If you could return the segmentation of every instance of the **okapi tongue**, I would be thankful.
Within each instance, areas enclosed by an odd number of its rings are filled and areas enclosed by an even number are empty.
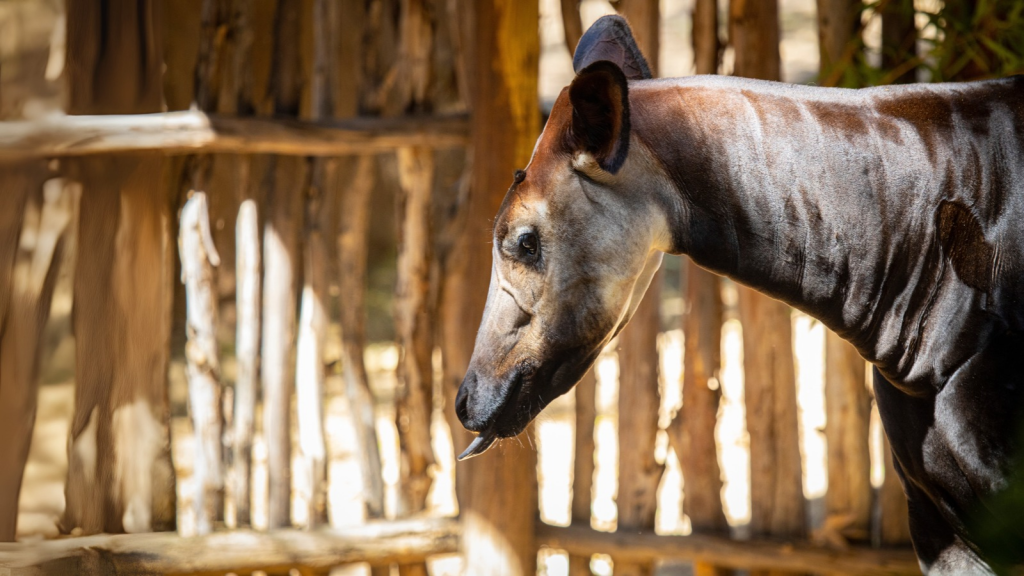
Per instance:
[[[497,437],[492,431],[485,431],[475,438],[467,448],[458,456],[457,460],[462,461],[473,457],[483,453],[493,444]]]

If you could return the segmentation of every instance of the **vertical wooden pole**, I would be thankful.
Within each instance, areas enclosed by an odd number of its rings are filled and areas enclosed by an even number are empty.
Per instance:
[[[198,486],[194,506],[199,534],[209,533],[222,513],[224,483],[221,468],[221,395],[219,355],[216,329],[218,314],[218,301],[213,269],[221,262],[213,241],[205,192],[194,192],[182,209],[180,219],[179,249],[182,267],[182,281],[186,287],[187,309],[187,342],[185,351],[189,391],[189,402],[195,438],[194,478]]]
[[[399,223],[397,277],[395,299],[395,315],[396,331],[401,348],[398,370],[399,386],[396,392],[396,423],[399,437],[401,465],[399,505],[399,516],[407,516],[425,511],[427,497],[432,481],[430,473],[435,461],[431,443],[432,387],[432,355],[434,340],[434,307],[431,295],[431,270],[434,251],[432,190],[434,177],[434,158],[432,150],[425,148],[402,148],[396,151],[400,192],[398,204]],[[395,65],[399,75],[382,111],[386,116],[425,105],[431,72],[434,25],[428,13],[426,0],[401,0],[399,20],[399,54]],[[426,564],[399,566],[401,575],[426,575]]]
[[[233,482],[232,496],[234,500],[236,526],[248,526],[251,522],[251,495],[252,451],[257,385],[259,378],[260,334],[261,330],[261,278],[260,233],[257,202],[251,198],[245,198],[240,205],[236,221],[236,351],[237,373],[235,387],[235,399],[232,452]],[[243,182],[247,181],[247,160],[243,165]]]
[[[364,363],[365,329],[365,302],[370,194],[374,186],[375,159],[371,155],[340,160],[336,185],[339,196],[338,232],[339,292],[345,296],[340,311],[342,339],[342,371],[356,439],[355,449],[361,467],[363,504],[367,519],[383,518],[384,514],[384,493],[380,455],[375,426],[374,401]],[[338,10],[340,37],[340,56],[334,60],[335,72],[331,80],[334,114],[340,118],[355,115],[359,110],[364,84],[364,66],[368,65],[369,57],[364,48],[364,37],[367,33],[366,3],[361,0],[344,0]]]
[[[273,157],[268,160],[264,241],[262,372],[264,419],[264,436],[267,444],[269,489],[268,528],[278,528],[290,525],[291,487],[291,393],[294,389],[297,286],[301,268],[299,240],[303,217],[302,199],[308,183],[306,159],[289,157]],[[300,55],[302,3],[278,2],[275,13],[270,95],[274,112],[279,115],[298,116],[303,72]]]
[[[595,470],[595,423],[597,415],[596,404],[596,366],[589,370],[575,387],[575,436],[571,514],[571,520],[573,524],[589,527],[591,522],[593,478]],[[570,564],[569,569],[570,576],[590,576],[590,556],[569,555]]]
[[[83,183],[78,263],[75,283],[76,403],[69,444],[69,468],[63,530],[79,527],[86,531],[133,532],[173,529],[175,521],[175,494],[169,446],[167,380],[172,270],[171,215],[166,187],[154,174],[162,174],[162,159],[156,156],[126,156],[75,162]],[[67,68],[70,113],[155,113],[162,109],[162,58],[157,3],[120,0],[68,1]]]
[[[843,539],[866,541],[869,537],[872,501],[872,489],[870,481],[870,465],[869,436],[870,396],[865,385],[865,362],[851,345],[832,332],[826,331],[826,372],[825,376],[826,434],[828,462],[828,489],[825,496],[826,526],[834,526],[840,533],[833,536]]]
[[[719,372],[721,365],[721,333],[723,318],[720,278],[686,260],[682,269],[683,283],[685,287],[687,312],[683,322],[685,342],[682,409],[670,426],[670,438],[680,460],[684,480],[683,509],[690,519],[693,533],[728,533],[728,528],[721,497],[722,483],[715,438],[715,431],[721,395]],[[693,42],[696,74],[714,74],[718,71],[720,49],[716,0],[697,0],[694,7]],[[693,569],[696,576],[724,575],[732,572],[703,562],[696,562]],[[719,385],[711,388],[714,381]]]
[[[654,456],[660,402],[659,387],[659,356],[657,346],[657,336],[660,330],[660,285],[663,277],[659,271],[653,278],[647,292],[630,322],[620,335],[620,366],[618,412],[618,429],[619,445],[629,447],[619,453],[618,516],[618,531],[653,531],[657,506],[656,492],[664,468]],[[659,39],[659,3],[655,0],[622,0],[616,5],[619,11],[629,22],[642,52],[647,58],[652,71],[657,75]],[[653,572],[653,564],[633,564],[614,558],[616,574],[649,574]]]
[[[751,525],[753,534],[783,537],[801,537],[806,533],[805,502],[803,497],[790,312],[789,306],[741,286],[739,290],[739,305],[743,336],[746,412],[750,441]],[[778,8],[777,0],[733,0],[730,4],[730,38],[735,50],[735,75],[772,80],[780,79]]]
[[[852,73],[856,46],[853,42],[860,27],[860,2],[853,0],[817,0],[818,29],[820,62],[819,81],[822,85],[829,86],[856,87],[856,75]]]
[[[882,52],[882,69],[888,73],[893,83],[911,83],[916,81],[917,57],[916,53],[917,31],[915,25],[915,12],[913,0],[888,0],[880,5],[882,32],[881,48]]]
[[[490,221],[497,212],[514,170],[526,166],[539,130],[540,117],[537,96],[539,62],[538,3],[513,0],[493,0],[485,2],[465,2],[462,6],[473,23],[463,27],[471,98],[473,154],[472,190],[468,201],[466,226],[449,259],[451,269],[445,290],[446,321],[451,323],[445,332],[453,338],[445,361],[450,381],[460,380],[465,373],[484,306],[491,269]],[[526,436],[504,441],[499,448],[457,465],[466,573],[523,576],[536,573],[534,525],[537,512],[536,455]]]
[[[865,540],[869,537],[872,497],[870,478],[869,430],[870,396],[865,384],[865,363],[856,350],[832,331],[826,330],[825,365],[826,438],[828,455],[828,490],[825,496],[827,538],[838,544],[850,540]],[[860,3],[852,0],[817,0],[821,59],[820,76],[826,84],[855,87],[856,79],[845,71],[854,64],[851,51],[859,25]]]
[[[308,527],[314,527],[328,523],[327,497],[328,485],[323,399],[325,376],[324,344],[328,322],[327,310],[328,296],[327,248],[324,230],[331,222],[324,209],[329,199],[333,179],[329,173],[336,166],[332,160],[321,158],[310,158],[311,184],[305,196],[304,259],[303,286],[300,305],[296,386],[298,417],[299,448],[305,471],[305,485],[301,491],[308,497]],[[309,119],[316,120],[328,118],[332,107],[329,78],[332,60],[331,40],[336,33],[336,22],[330,16],[330,2],[315,0],[312,6],[311,20],[313,51],[310,91]]]
[[[57,270],[60,264],[65,235],[74,213],[74,193],[62,179],[54,179],[42,184],[42,176],[46,173],[45,162],[30,162],[15,172],[14,168],[0,168],[0,181],[5,182],[3,193],[11,198],[0,202],[14,211],[3,216],[0,233],[11,242],[0,249],[9,254],[0,256],[7,264],[0,277],[6,297],[0,307],[0,437],[5,439],[0,446],[0,542],[14,540],[16,533],[19,494],[35,421],[38,390],[39,368],[43,329],[48,319]]]
[[[560,3],[565,42],[571,56],[574,55],[575,49],[583,33],[580,11],[580,0],[561,0]]]
[[[884,429],[882,429],[882,455],[884,466],[884,481],[878,492],[875,514],[876,524],[873,531],[874,545],[878,547],[905,547],[911,545],[909,526],[909,514],[907,498],[896,470],[890,443]],[[872,370],[869,371],[871,380],[879,376]],[[872,417],[878,419],[877,406]],[[879,420],[876,425],[882,428]],[[872,380],[869,384],[874,388]]]
[[[679,458],[684,479],[683,510],[690,519],[693,533],[727,534],[729,529],[725,516],[721,497],[722,483],[715,438],[715,431],[721,395],[719,372],[721,365],[721,337],[723,306],[718,277],[687,261],[685,281],[687,311],[683,323],[685,338],[685,370],[683,376],[683,406],[669,428],[670,440]],[[696,562],[693,571],[699,576],[732,573],[703,562]]]

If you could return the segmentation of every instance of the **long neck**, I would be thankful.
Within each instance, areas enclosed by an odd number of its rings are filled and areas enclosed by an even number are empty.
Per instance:
[[[657,81],[630,87],[636,136],[659,158],[672,184],[665,193],[676,196],[674,223],[676,248],[703,266],[809,312],[852,343],[868,358],[895,373],[906,373],[907,346],[914,345],[941,283],[944,268],[935,226],[941,202],[969,189],[969,180],[989,177],[983,162],[975,162],[975,172],[952,159],[964,153],[956,142],[978,141],[977,123],[961,122],[954,102],[965,95],[950,87],[855,91],[818,89],[745,80],[702,78],[691,80]]]

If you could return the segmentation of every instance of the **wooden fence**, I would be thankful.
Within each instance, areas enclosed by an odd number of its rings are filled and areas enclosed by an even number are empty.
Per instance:
[[[879,491],[867,481],[867,452],[866,395],[856,362],[829,395],[829,495],[825,525],[807,529],[799,476],[775,504],[755,502],[751,537],[734,539],[725,520],[714,438],[720,394],[710,382],[718,377],[723,305],[717,279],[694,268],[686,276],[684,405],[666,431],[682,465],[693,535],[665,536],[654,534],[655,494],[664,468],[655,461],[660,293],[654,289],[621,339],[619,418],[619,529],[611,533],[591,529],[596,379],[591,373],[577,386],[572,525],[558,528],[538,521],[532,449],[513,446],[457,467],[459,518],[422,518],[435,457],[429,444],[432,397],[437,386],[457,445],[466,439],[449,407],[468,358],[487,283],[487,226],[512,170],[527,160],[541,117],[536,103],[537,5],[516,0],[251,3],[205,0],[154,9],[152,2],[68,0],[68,108],[74,115],[0,125],[0,404],[14,397],[21,412],[34,414],[39,370],[39,348],[62,246],[75,245],[76,410],[69,440],[67,507],[61,529],[87,535],[33,544],[0,544],[0,574],[116,573],[121,574],[326,573],[334,566],[365,561],[380,575],[397,563],[405,574],[423,573],[429,556],[463,552],[468,572],[530,574],[540,547],[568,552],[571,574],[588,574],[591,554],[611,555],[617,573],[647,573],[658,561],[692,561],[701,575],[743,568],[807,573],[910,574],[920,570],[906,540],[905,514],[892,473]],[[402,460],[397,520],[384,520],[380,457],[372,419],[373,401],[363,360],[368,207],[374,184],[372,155],[395,155],[399,216],[395,331],[401,354],[395,403]],[[366,525],[342,529],[327,528],[323,409],[324,333],[332,322],[342,326],[342,366],[362,467]],[[197,536],[179,537],[174,528],[174,478],[168,474],[166,372],[173,345],[184,346],[196,448]],[[17,490],[31,432],[23,417],[0,423],[10,439],[0,456],[16,466],[16,481],[0,473],[0,540],[13,540]],[[236,330],[232,349],[238,365],[229,423],[224,418],[218,265],[231,271]],[[249,482],[258,390],[262,390],[262,430],[269,462],[268,532],[252,531]],[[449,212],[438,222],[435,151],[468,148],[476,154]],[[300,419],[295,423],[310,496],[309,531],[290,528],[292,396]],[[645,49],[656,50],[657,2],[621,2]],[[175,259],[185,286],[186,342],[171,344]],[[747,415],[751,436],[793,424],[770,412]],[[579,37],[576,2],[562,1],[567,38]],[[764,514],[798,511],[793,529],[777,532]],[[102,29],[116,26],[135,31],[97,52]],[[739,311],[750,334],[757,334],[756,302]],[[28,247],[18,239],[35,228],[53,237]],[[436,348],[444,356],[444,376],[435,383],[431,361]],[[334,319],[327,290],[332,283],[344,297]],[[227,232],[219,231],[210,212],[232,212]],[[230,500],[238,529],[224,530],[225,501]],[[799,454],[796,437],[781,435],[787,455]],[[60,178],[56,193],[44,193],[42,182]],[[260,94],[251,84],[256,76],[267,84]],[[756,468],[750,482],[769,482]],[[161,112],[161,90],[171,112]]]

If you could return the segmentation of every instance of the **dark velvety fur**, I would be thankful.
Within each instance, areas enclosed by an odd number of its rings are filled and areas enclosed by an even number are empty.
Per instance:
[[[603,169],[613,174],[617,173],[628,155],[630,135],[630,116],[627,81],[619,67],[609,61],[599,61],[590,65],[578,74],[569,88],[569,94],[573,107],[572,125],[569,133],[570,149],[586,151],[593,155]]]
[[[593,63],[603,60],[617,63],[628,79],[635,80],[653,78],[650,69],[637,44],[625,19],[616,15],[607,15],[597,20],[580,39],[573,58],[573,68],[577,74]]]

